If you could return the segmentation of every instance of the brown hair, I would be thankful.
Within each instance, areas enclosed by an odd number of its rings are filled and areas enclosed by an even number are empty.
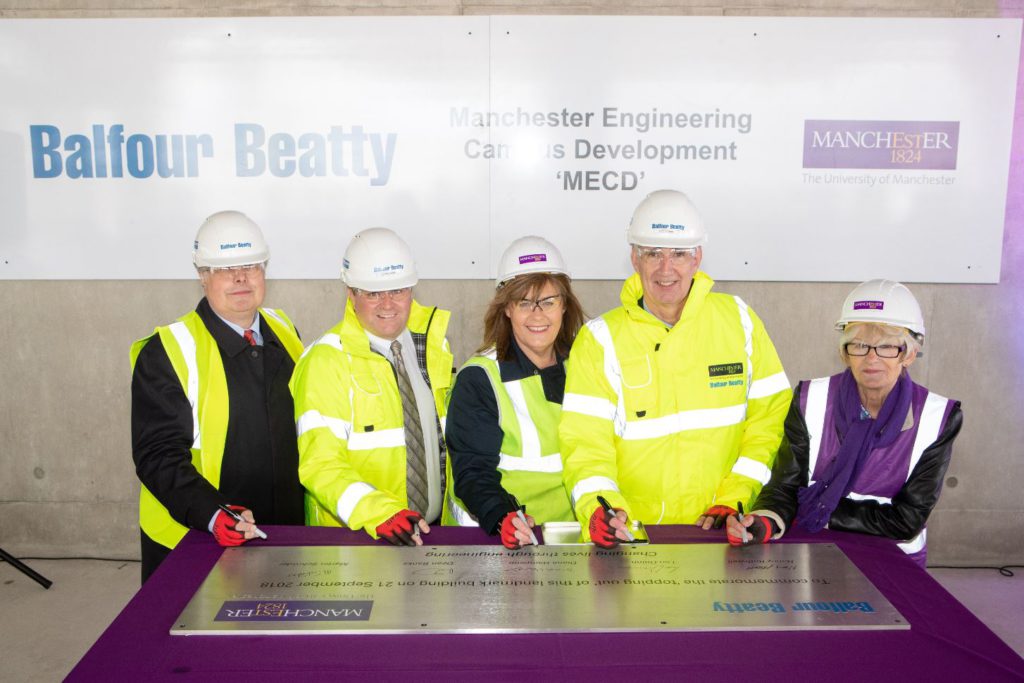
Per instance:
[[[567,356],[577,333],[586,319],[581,305],[572,290],[568,277],[561,274],[535,273],[517,277],[501,286],[496,292],[485,314],[484,321],[484,342],[477,352],[479,353],[495,347],[498,360],[507,361],[513,359],[511,322],[505,312],[508,305],[517,303],[531,294],[535,297],[550,281],[562,298],[563,308],[562,324],[554,343],[556,355],[563,358]]]

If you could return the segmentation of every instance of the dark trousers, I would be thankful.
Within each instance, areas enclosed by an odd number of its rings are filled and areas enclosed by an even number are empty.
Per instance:
[[[150,539],[145,533],[140,530],[141,550],[141,583],[144,584],[161,563],[170,554],[171,549],[164,546]]]

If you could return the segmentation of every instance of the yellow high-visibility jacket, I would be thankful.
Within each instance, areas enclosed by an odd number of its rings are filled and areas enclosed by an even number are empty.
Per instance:
[[[738,297],[710,292],[714,281],[702,272],[697,272],[680,319],[671,329],[639,305],[643,294],[638,274],[627,279],[621,293],[622,306],[586,323],[575,341],[567,365],[567,385],[559,431],[565,484],[585,534],[599,494],[645,524],[691,524],[712,505],[748,505],[769,480],[791,398],[790,386],[774,347],[757,315]]]
[[[401,399],[393,368],[386,358],[374,352],[349,300],[343,320],[310,346],[298,362],[290,384],[294,399],[299,451],[299,479],[307,490],[306,519],[308,526],[343,526],[365,530],[376,539],[376,527],[398,511],[408,507],[406,488],[406,452]],[[443,429],[446,396],[452,380],[453,357],[445,335],[450,315],[449,311],[421,306],[414,299],[408,323],[409,332],[426,335],[426,365],[434,402]]]
[[[557,432],[561,406],[546,399],[541,377],[537,374],[503,383],[495,349],[490,349],[486,354],[471,357],[463,367],[480,367],[485,371],[493,389],[499,415],[498,422],[503,434],[497,468],[501,477],[501,488],[514,496],[520,504],[525,505],[537,524],[553,521],[567,521],[572,519],[572,513],[561,476],[562,465]],[[455,483],[449,456],[444,525],[476,526],[477,522],[455,494]]]
[[[219,487],[222,463],[228,426],[229,400],[227,381],[218,345],[197,312],[192,311],[170,325],[155,328],[154,334],[158,336],[192,408],[194,439],[191,450],[193,467],[215,487]],[[189,529],[173,519],[166,507],[143,485],[140,491],[139,519],[142,531],[151,539],[168,548],[174,548]],[[304,347],[293,324],[281,309],[261,308],[262,319],[268,324],[293,360],[297,360]],[[140,352],[153,335],[133,342],[130,353],[131,366],[133,371]]]

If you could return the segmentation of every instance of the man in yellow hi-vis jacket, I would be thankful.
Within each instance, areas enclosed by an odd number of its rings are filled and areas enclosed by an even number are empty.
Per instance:
[[[450,313],[416,303],[412,289],[418,279],[411,251],[396,233],[384,228],[371,228],[354,235],[346,251],[342,274],[349,293],[344,319],[311,345],[298,364],[292,382],[300,457],[299,476],[308,493],[306,504],[307,524],[363,529],[394,544],[420,545],[420,536],[441,516],[444,490],[445,454],[442,423],[445,413],[445,398],[452,381],[453,358],[445,336]]]
[[[621,306],[587,323],[575,340],[567,366],[567,381],[560,430],[564,481],[584,533],[598,544],[610,547],[627,538],[628,518],[648,524],[692,524],[719,528],[739,502],[749,504],[769,479],[791,397],[789,383],[773,345],[758,317],[740,298],[711,292],[714,280],[699,270],[706,233],[700,217],[687,196],[677,191],[663,190],[649,194],[637,208],[627,231],[635,273],[623,284]],[[599,502],[602,497],[613,511],[607,512]]]
[[[132,345],[132,447],[137,474],[143,485],[139,496],[143,582],[191,528],[209,531],[222,546],[238,545],[258,534],[254,522],[301,525],[303,521],[303,491],[297,476],[298,455],[293,426],[293,405],[287,385],[303,346],[293,325],[283,311],[261,307],[265,292],[264,272],[270,254],[260,228],[241,212],[223,211],[206,218],[195,239],[193,259],[206,295],[193,311]]]

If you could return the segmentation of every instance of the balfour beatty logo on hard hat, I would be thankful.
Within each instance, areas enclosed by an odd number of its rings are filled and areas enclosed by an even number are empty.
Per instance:
[[[378,273],[389,274],[399,271],[404,270],[404,264],[389,264],[391,265],[378,266],[374,266],[373,271],[374,273]]]
[[[853,305],[853,310],[884,310],[884,302],[876,300],[865,300],[863,301],[855,301]]]
[[[655,223],[651,223],[651,229],[654,230],[682,231],[686,230],[686,226],[681,224]]]
[[[548,260],[546,254],[541,253],[539,254],[531,254],[520,256],[518,259],[520,264],[532,263],[539,262],[544,262]]]
[[[219,250],[226,250],[240,248],[252,248],[252,242],[241,242],[239,243],[223,243],[219,245]]]

